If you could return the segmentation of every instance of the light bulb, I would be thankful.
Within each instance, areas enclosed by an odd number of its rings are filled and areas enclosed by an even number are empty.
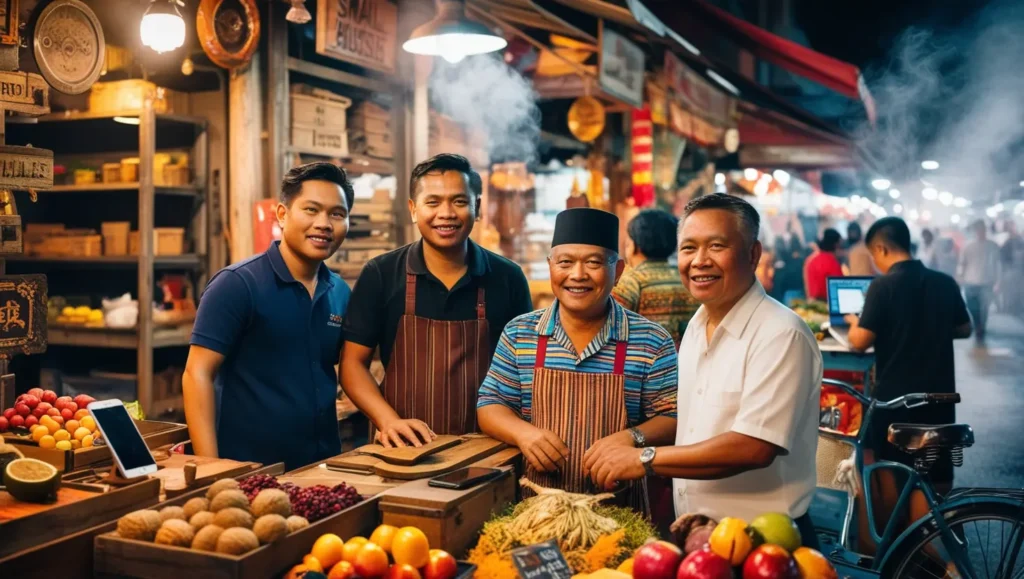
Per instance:
[[[441,53],[442,58],[446,61],[451,64],[457,64],[466,58],[466,54],[458,51],[453,50],[451,51],[445,51]]]
[[[873,180],[872,180],[871,184],[875,189],[880,191],[888,189],[892,183],[888,179],[882,178],[878,178]]]
[[[190,57],[186,57],[183,61],[181,67],[181,71],[183,75],[188,76],[194,73],[194,63]]]
[[[140,23],[140,34],[143,45],[147,46],[159,53],[165,53],[181,47],[184,43],[186,30],[184,21],[172,0],[170,3],[171,11],[157,12],[153,10],[155,3],[151,4]],[[155,0],[159,2],[164,0]]]

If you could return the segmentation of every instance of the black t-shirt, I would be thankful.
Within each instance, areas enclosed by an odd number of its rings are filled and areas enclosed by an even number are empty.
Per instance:
[[[381,361],[387,368],[401,316],[405,313],[406,273],[417,275],[416,292],[416,315],[424,318],[447,321],[462,321],[476,319],[477,287],[484,286],[486,307],[485,314],[489,323],[490,349],[486,354],[490,358],[505,326],[510,320],[533,309],[529,285],[521,268],[516,264],[469,241],[467,259],[468,271],[450,290],[426,268],[421,240],[373,259],[366,264],[355,285],[343,324],[344,339],[371,348],[380,348]]]
[[[879,400],[888,400],[910,393],[955,393],[953,346],[955,329],[970,321],[958,284],[949,275],[926,268],[919,260],[909,260],[894,265],[887,274],[875,279],[869,287],[859,325],[875,333],[877,380],[875,395]],[[955,422],[954,406],[950,404],[924,406],[916,411],[895,413],[893,421],[911,421],[938,424]]]

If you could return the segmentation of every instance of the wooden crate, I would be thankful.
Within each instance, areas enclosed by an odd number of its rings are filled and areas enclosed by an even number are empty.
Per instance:
[[[184,228],[154,228],[154,255],[181,255],[184,251]],[[131,231],[128,237],[128,251],[129,255],[139,255],[139,231]]]
[[[198,577],[205,579],[241,579],[276,578],[301,561],[302,557],[308,554],[316,540],[325,533],[333,533],[345,539],[357,536],[368,537],[378,523],[378,498],[371,498],[319,521],[282,539],[241,556],[235,556],[205,552],[120,538],[115,532],[100,534],[95,538],[94,555],[95,577],[112,577],[127,576],[145,579],[179,579],[183,576]]]
[[[130,222],[103,222],[101,225],[101,231],[103,239],[103,243],[104,255],[115,256],[123,256],[128,254],[128,238],[130,231]]]
[[[307,126],[328,128],[341,131],[346,130],[346,114],[351,102],[338,102],[303,94],[292,93],[291,98],[291,126]]]
[[[92,489],[96,491],[95,496],[64,504],[58,503],[52,506],[23,503],[25,513],[20,513],[15,509],[3,509],[0,513],[0,560],[21,551],[97,525],[117,518],[129,512],[155,504],[159,501],[160,483],[156,478],[105,492],[95,486],[66,483],[61,486],[77,491]]]
[[[320,127],[293,123],[291,129],[291,145],[307,149],[318,149],[340,157],[347,156],[349,152],[348,134],[344,128],[340,129],[329,127]]]
[[[144,100],[148,97],[153,98],[153,110],[157,113],[166,113],[173,112],[169,103],[168,96],[170,92],[148,81],[137,79],[109,82],[98,82],[93,84],[89,95],[88,104],[89,111],[100,113],[113,113],[137,111],[142,111]],[[181,99],[170,98],[176,102]]]
[[[382,493],[380,507],[382,523],[398,527],[414,526],[422,530],[427,537],[431,547],[445,550],[460,559],[475,543],[483,524],[495,514],[503,511],[516,499],[516,482],[514,469],[505,467],[506,472],[498,479],[461,491],[430,487],[425,479],[412,482]]]

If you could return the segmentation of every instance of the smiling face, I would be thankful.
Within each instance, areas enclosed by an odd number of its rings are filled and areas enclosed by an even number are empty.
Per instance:
[[[478,214],[479,199],[469,191],[467,175],[461,172],[451,170],[442,172],[429,173],[417,180],[415,195],[409,202],[409,209],[413,222],[417,225],[424,242],[439,250],[456,248],[462,245],[469,237]]]
[[[300,191],[291,201],[289,205],[279,203],[276,210],[278,219],[282,229],[282,241],[297,255],[311,262],[324,261],[336,252],[346,236],[349,226],[349,209],[344,192],[339,185],[325,180],[310,180],[302,183]]]
[[[708,306],[731,306],[748,290],[752,282],[762,251],[760,242],[749,240],[740,226],[740,219],[735,214],[723,209],[702,209],[694,212],[683,221],[680,233],[680,243],[678,255],[678,265],[683,283],[695,299]]]
[[[594,319],[605,316],[609,297],[613,288],[624,268],[624,263],[609,251],[597,246],[577,244],[567,244],[553,247],[549,259],[549,267],[552,290],[559,302],[560,307],[581,319]]]

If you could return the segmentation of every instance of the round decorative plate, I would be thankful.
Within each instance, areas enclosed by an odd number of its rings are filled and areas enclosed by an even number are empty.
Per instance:
[[[573,135],[582,142],[586,143],[594,141],[601,133],[605,126],[606,110],[598,99],[588,96],[584,96],[577,99],[571,106],[568,113],[568,127]]]
[[[93,11],[80,0],[54,0],[42,10],[33,29],[33,49],[35,61],[44,79],[55,89],[65,94],[76,95],[87,91],[99,77],[104,65],[105,51],[105,40],[101,25]]]
[[[255,0],[201,0],[197,12],[196,27],[201,46],[210,60],[222,68],[233,69],[248,63],[257,48],[260,34],[260,21],[259,12]]]

